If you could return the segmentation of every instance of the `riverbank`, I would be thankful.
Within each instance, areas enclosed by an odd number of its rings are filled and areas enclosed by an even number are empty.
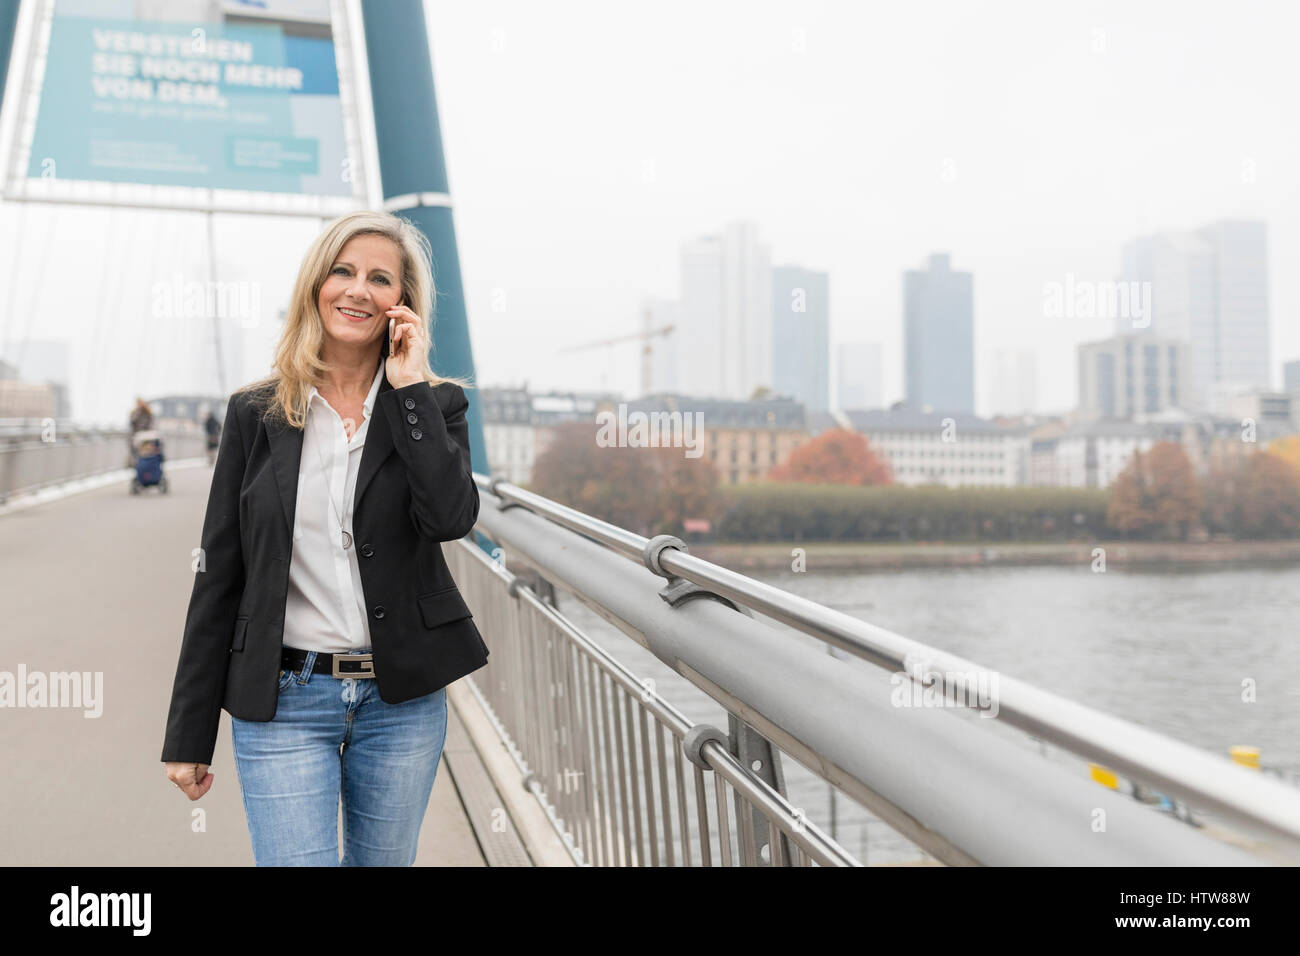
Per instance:
[[[1020,543],[858,543],[837,541],[771,543],[689,544],[691,554],[734,570],[763,569],[792,569],[802,548],[804,569],[886,569],[996,565],[1092,565],[1098,558],[1095,549],[1103,549],[1106,566],[1221,566],[1300,563],[1300,539],[1270,541],[1138,542],[1114,541]]]

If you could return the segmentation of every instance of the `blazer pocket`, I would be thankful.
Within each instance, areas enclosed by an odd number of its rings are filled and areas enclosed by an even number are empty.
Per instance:
[[[231,644],[231,651],[242,651],[244,647],[248,621],[247,617],[236,618],[234,632]]]
[[[471,611],[456,587],[419,596],[418,601],[423,622],[428,629],[473,616]]]

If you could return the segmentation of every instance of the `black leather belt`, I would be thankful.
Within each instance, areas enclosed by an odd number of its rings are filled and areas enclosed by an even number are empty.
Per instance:
[[[334,654],[318,652],[311,673],[328,675],[338,678],[374,678],[373,653],[355,654],[340,653]],[[305,650],[282,645],[281,665],[282,669],[300,672],[309,652]]]

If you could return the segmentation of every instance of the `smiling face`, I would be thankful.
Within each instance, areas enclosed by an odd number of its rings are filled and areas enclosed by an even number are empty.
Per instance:
[[[390,319],[385,311],[402,302],[401,275],[401,254],[396,243],[381,235],[366,234],[352,237],[343,247],[328,273],[318,296],[318,308],[323,322],[326,339],[352,346],[366,346],[382,340]]]

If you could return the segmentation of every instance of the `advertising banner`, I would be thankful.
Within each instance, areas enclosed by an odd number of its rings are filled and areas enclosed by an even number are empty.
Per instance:
[[[29,177],[211,188],[320,196],[348,196],[354,193],[328,8],[325,2],[189,3],[114,3],[56,0],[37,120],[26,172]]]

